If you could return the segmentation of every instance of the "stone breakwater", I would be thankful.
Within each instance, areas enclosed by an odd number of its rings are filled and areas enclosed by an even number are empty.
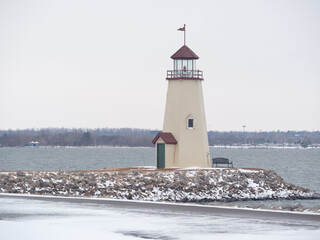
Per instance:
[[[195,202],[218,201],[255,200],[278,199],[309,199],[320,198],[320,194],[305,188],[296,186],[287,183],[278,175],[274,171],[268,170],[258,170],[219,168],[214,169],[189,169],[165,170],[129,169],[125,171],[113,171],[107,170],[87,172],[69,171],[61,171],[39,172],[29,171],[7,172],[0,172],[0,193],[22,193],[42,195],[67,196],[101,197],[108,198],[156,201]]]

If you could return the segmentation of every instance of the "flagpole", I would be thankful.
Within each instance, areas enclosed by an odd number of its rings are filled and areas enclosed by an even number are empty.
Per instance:
[[[186,45],[186,24],[184,24],[184,45]]]
[[[186,45],[186,25],[185,23],[183,28],[179,28],[176,30],[180,31],[183,31],[184,33],[184,45]]]

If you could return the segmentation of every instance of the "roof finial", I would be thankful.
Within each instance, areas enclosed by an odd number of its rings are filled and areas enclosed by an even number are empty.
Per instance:
[[[186,24],[183,25],[185,26],[176,30],[181,31],[185,32],[184,33],[184,45],[186,45]]]

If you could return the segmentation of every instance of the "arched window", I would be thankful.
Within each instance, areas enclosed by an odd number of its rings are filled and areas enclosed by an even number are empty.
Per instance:
[[[186,123],[187,123],[187,129],[195,129],[196,123],[194,116],[193,117],[190,113],[190,115],[188,115]]]

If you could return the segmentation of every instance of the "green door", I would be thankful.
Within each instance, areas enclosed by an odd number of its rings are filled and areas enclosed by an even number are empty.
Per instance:
[[[163,143],[158,143],[157,146],[157,168],[165,168],[165,144]]]

